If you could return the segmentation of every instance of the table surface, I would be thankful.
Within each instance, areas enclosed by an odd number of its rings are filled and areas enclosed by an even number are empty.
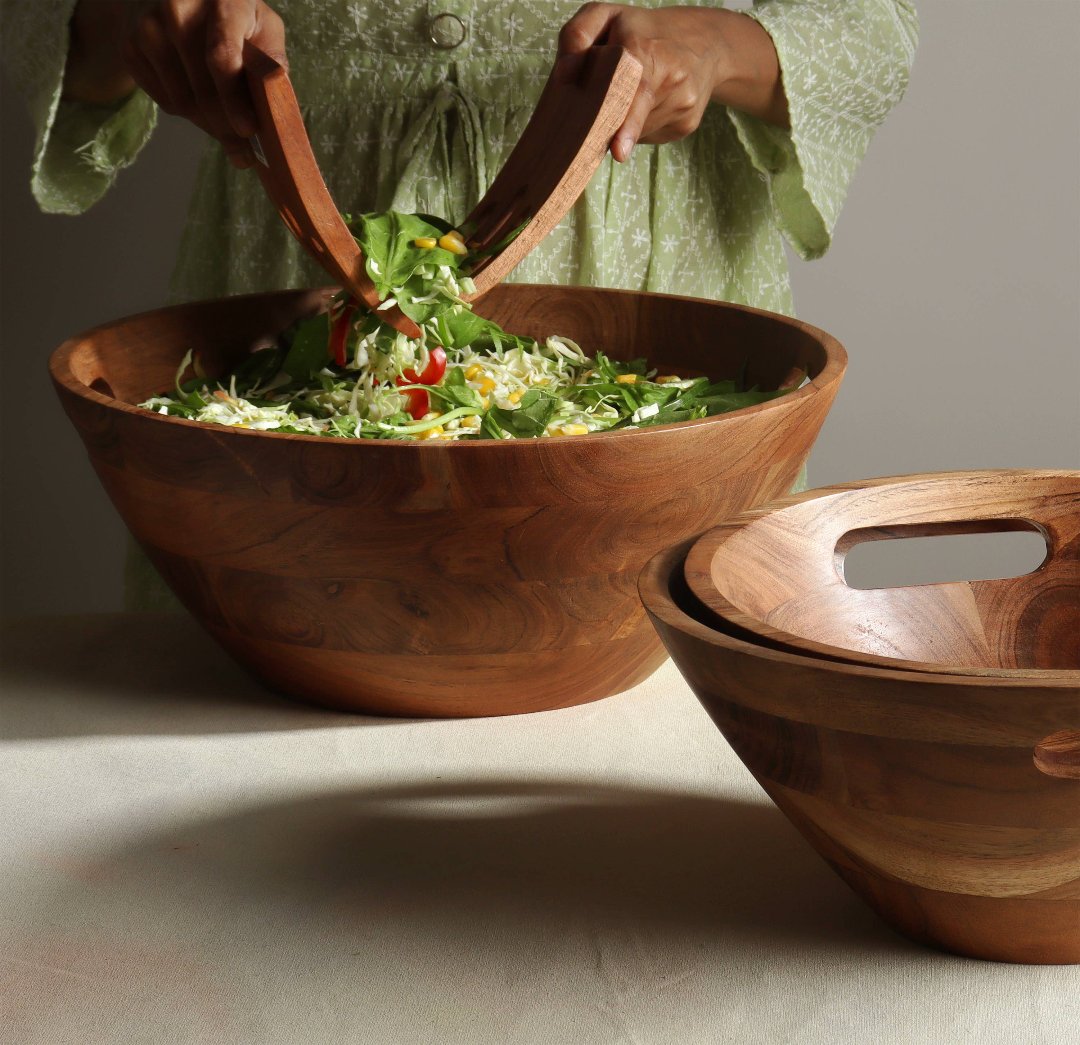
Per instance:
[[[930,951],[900,938],[879,922],[807,846],[742,767],[670,663],[627,694],[578,708],[514,718],[462,721],[408,721],[347,716],[288,702],[253,683],[186,618],[117,615],[12,621],[4,629],[0,775],[0,966],[5,984],[0,1041],[97,1043],[511,1043],[929,1043],[1080,1042],[1080,968],[994,965]]]

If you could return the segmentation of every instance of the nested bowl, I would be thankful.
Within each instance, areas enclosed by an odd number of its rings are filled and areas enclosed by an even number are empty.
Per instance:
[[[750,510],[704,533],[686,556],[685,577],[695,597],[721,618],[765,645],[825,658],[896,669],[1005,677],[1080,671],[1080,471],[994,470],[916,475],[868,480],[815,490]],[[1036,531],[1047,541],[1046,557],[1036,570],[1017,577],[863,589],[850,588],[844,577],[844,557],[859,543],[905,537],[1012,530]]]
[[[780,651],[727,633],[725,624],[694,598],[683,573],[689,543],[661,552],[646,565],[639,580],[642,600],[672,658],[732,748],[779,808],[848,885],[897,930],[919,941],[975,957],[1023,963],[1080,963],[1080,775],[1074,758],[1080,743],[1080,671],[1042,678],[995,678],[886,670]]]
[[[809,383],[781,398],[727,415],[637,431],[549,439],[450,443],[341,440],[240,430],[164,417],[132,405],[171,386],[183,353],[196,348],[210,372],[218,371],[326,300],[320,292],[285,292],[193,304],[130,317],[74,337],[55,351],[50,365],[57,391],[113,504],[182,602],[224,648],[272,687],[318,703],[374,713],[433,716],[494,715],[562,707],[612,695],[646,678],[666,656],[636,596],[637,573],[652,554],[791,488],[836,394],[847,358],[834,338],[803,323],[757,310],[693,299],[609,290],[515,285],[492,290],[479,308],[509,330],[539,336],[558,332],[619,359],[645,356],[663,370],[723,378],[745,373],[749,383],[773,389],[809,373]]]

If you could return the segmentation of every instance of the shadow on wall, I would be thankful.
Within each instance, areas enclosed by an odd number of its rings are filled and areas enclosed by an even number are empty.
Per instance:
[[[0,569],[0,593],[7,614],[117,611],[121,605],[125,531],[87,463],[86,456],[51,387],[46,365],[50,352],[68,336],[108,320],[166,304],[169,278],[186,220],[187,205],[205,136],[186,121],[164,117],[137,163],[121,172],[114,187],[82,216],[41,214],[29,188],[34,133],[22,98],[0,78],[0,124],[4,133],[0,156],[0,340],[5,388],[20,391],[7,397],[0,421],[4,482],[0,497],[4,535]]]

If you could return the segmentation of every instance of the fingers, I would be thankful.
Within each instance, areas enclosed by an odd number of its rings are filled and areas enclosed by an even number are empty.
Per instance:
[[[247,139],[256,133],[256,120],[243,71],[243,47],[250,38],[284,65],[285,37],[283,20],[261,0],[146,0],[132,4],[132,19],[124,49],[125,61],[134,79],[166,112],[185,117],[220,141],[229,159],[237,167],[250,166],[254,159]]]
[[[709,94],[702,85],[702,78],[691,74],[684,65],[672,63],[665,71],[660,90],[656,91],[657,99],[653,109],[645,120],[639,140],[642,144],[661,144],[679,140],[692,134],[699,125],[709,101]]]
[[[163,18],[167,33],[183,68],[192,99],[201,119],[212,135],[222,141],[234,137],[234,133],[224,112],[215,83],[208,68],[203,49],[199,45],[199,39],[204,33],[202,12],[190,3],[185,7],[177,2],[166,7]]]
[[[243,76],[243,43],[254,36],[257,26],[256,4],[252,3],[239,4],[218,0],[212,6],[207,18],[204,59],[217,90],[224,115],[233,132],[241,138],[247,138],[256,133],[256,121],[249,94]]]
[[[697,130],[709,100],[712,68],[707,49],[702,47],[705,26],[696,10],[674,8],[650,10],[613,6],[607,32],[607,42],[624,48],[642,64],[642,75],[637,92],[624,121],[612,140],[611,153],[618,162],[626,162],[636,144],[662,144],[682,139]]]
[[[611,146],[612,155],[619,162],[625,162],[642,136],[646,123],[656,107],[656,95],[644,75],[626,118],[613,139]]]
[[[255,30],[251,38],[252,42],[287,70],[288,65],[285,42],[285,27],[282,18],[260,0],[257,4]]]
[[[612,20],[619,13],[617,5],[590,2],[585,4],[562,28],[559,35],[557,56],[579,54],[595,44],[602,43]]]
[[[137,16],[125,50],[133,77],[163,110],[172,115],[190,115],[194,108],[194,97],[182,65],[157,10],[147,10]]]

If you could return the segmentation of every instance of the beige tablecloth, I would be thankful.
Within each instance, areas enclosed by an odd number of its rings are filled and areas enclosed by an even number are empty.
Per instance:
[[[450,722],[380,720],[323,712],[276,698],[251,681],[185,619],[104,616],[15,622],[6,629],[0,763],[3,1042],[126,1043],[597,1043],[1070,1043],[1080,1041],[1080,968],[993,965],[928,951],[893,934],[815,856],[743,769],[670,664],[633,692],[581,708],[516,718]]]

